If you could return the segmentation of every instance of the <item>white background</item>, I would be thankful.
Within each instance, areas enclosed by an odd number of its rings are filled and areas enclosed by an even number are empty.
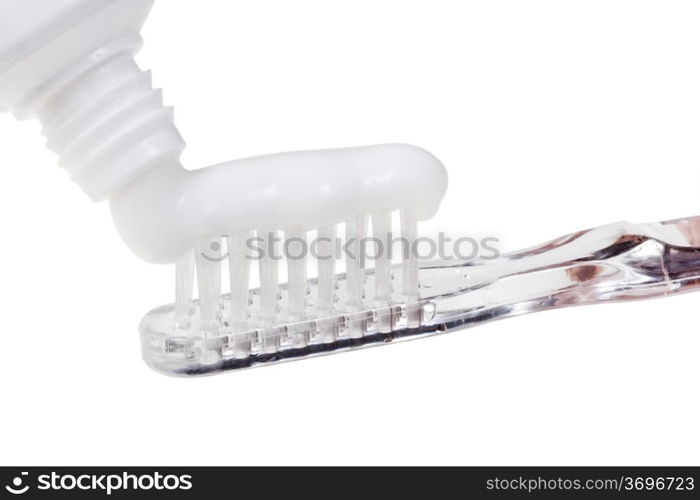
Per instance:
[[[377,464],[700,464],[698,296],[686,295],[661,300],[556,311],[508,320],[436,338],[202,379],[172,379],[152,372],[141,362],[137,326],[145,311],[172,301],[173,269],[145,264],[130,254],[114,231],[106,204],[92,205],[56,165],[57,158],[44,149],[38,124],[0,116],[0,219],[3,229],[1,257],[0,465]],[[515,250],[581,229],[623,219],[645,222],[700,214],[700,3],[631,1],[265,0],[248,1],[160,0],[144,30],[146,45],[138,60],[164,89],[189,148],[182,159],[189,168],[275,151],[398,142],[415,143],[438,155],[448,168],[451,187],[437,218],[421,230],[500,237],[503,250]]]

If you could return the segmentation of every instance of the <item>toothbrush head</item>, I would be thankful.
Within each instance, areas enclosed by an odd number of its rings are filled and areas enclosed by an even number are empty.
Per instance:
[[[415,331],[434,314],[430,305],[421,301],[418,263],[414,253],[408,250],[400,264],[393,264],[389,252],[380,251],[373,256],[374,266],[369,269],[366,248],[370,225],[374,240],[390,246],[395,237],[392,231],[393,210],[382,209],[350,216],[343,223],[333,223],[310,230],[303,226],[289,226],[284,230],[265,228],[240,231],[223,236],[202,236],[196,248],[178,262],[176,268],[176,303],[148,313],[141,326],[144,357],[153,369],[172,375],[202,375],[380,343],[399,338],[402,331]],[[410,249],[417,238],[417,212],[408,207],[398,211],[402,238]],[[251,270],[257,264],[259,287],[251,288]],[[285,259],[287,280],[282,279],[281,259]],[[306,273],[310,266],[318,270],[315,277],[309,278]],[[344,260],[345,272],[338,273],[335,265]],[[339,240],[339,229],[344,228],[344,240]],[[195,276],[198,299],[193,299]],[[223,291],[227,281],[228,291]]]

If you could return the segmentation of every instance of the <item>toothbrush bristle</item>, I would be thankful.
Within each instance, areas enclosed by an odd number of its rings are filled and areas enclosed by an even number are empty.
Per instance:
[[[220,237],[201,237],[195,254],[200,312],[200,324],[203,331],[211,334],[216,332],[218,328],[218,318],[220,310],[221,290],[221,260],[222,250]]]
[[[376,249],[377,253],[375,262],[374,273],[375,278],[374,301],[379,304],[385,303],[389,303],[391,299],[392,289],[391,261],[389,252],[386,247],[391,235],[391,211],[381,211],[372,215],[372,223],[373,235],[376,240],[378,245],[386,245]],[[380,319],[379,330],[382,334],[391,332],[391,324],[390,317],[384,316]]]
[[[417,299],[419,295],[418,270],[417,255],[412,247],[417,240],[417,220],[414,213],[409,209],[401,210],[401,222],[402,234],[406,244],[410,247],[404,252],[403,271],[403,292],[404,296],[410,299]],[[420,326],[420,311],[418,307],[409,306],[407,312],[408,328],[416,328]]]
[[[304,319],[307,305],[307,282],[306,233],[302,228],[294,227],[285,231],[285,235],[287,250],[291,258],[287,261],[288,275],[289,303],[289,312],[290,318],[299,320]]]
[[[227,241],[227,248],[229,255],[230,301],[230,307],[229,320],[232,327],[238,330],[244,329],[249,318],[249,312],[250,298],[249,294],[250,274],[250,252],[247,243],[254,234],[251,230],[246,232],[237,232],[228,236]]]
[[[175,312],[175,318],[176,328],[190,327],[190,316],[194,284],[195,268],[195,262],[194,253],[190,252],[176,263],[176,289]]]
[[[335,263],[335,259],[333,253],[333,243],[336,239],[337,235],[337,229],[336,225],[330,225],[318,229],[317,236],[318,234],[318,289],[317,306],[319,310],[327,313],[332,311],[334,307],[336,298]]]

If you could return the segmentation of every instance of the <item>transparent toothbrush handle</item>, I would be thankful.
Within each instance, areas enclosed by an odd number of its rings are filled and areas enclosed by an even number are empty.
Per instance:
[[[496,319],[561,307],[659,297],[675,293],[693,291],[700,288],[700,216],[672,221],[648,224],[617,223],[573,234],[531,249],[503,256],[493,261],[452,263],[448,261],[426,264],[420,271],[421,283],[427,286],[422,297],[428,316],[421,327],[427,331],[435,330],[444,331],[471,326]]]

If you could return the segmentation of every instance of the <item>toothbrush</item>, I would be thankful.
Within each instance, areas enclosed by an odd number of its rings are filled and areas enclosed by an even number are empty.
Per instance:
[[[204,375],[440,334],[522,314],[572,306],[653,298],[698,290],[700,286],[700,216],[658,223],[633,224],[622,222],[575,233],[527,250],[503,255],[495,260],[449,260],[402,264],[387,268],[376,264],[374,270],[365,270],[361,306],[357,306],[356,278],[349,274],[340,274],[330,292],[320,277],[308,282],[310,302],[306,304],[305,317],[301,319],[291,314],[295,294],[293,282],[281,286],[277,302],[282,310],[273,324],[265,324],[264,303],[265,286],[251,291],[248,308],[249,320],[236,323],[236,291],[216,297],[216,321],[208,322],[207,300],[192,301],[186,284],[192,281],[192,264],[180,263],[178,279],[180,293],[177,303],[152,310],[141,323],[142,348],[145,360],[154,370],[173,375]],[[386,293],[386,282],[398,284],[393,292]],[[329,292],[337,301],[333,307],[323,305],[330,303]],[[210,263],[214,277],[218,272],[216,265]],[[240,257],[233,256],[232,267]]]
[[[410,251],[397,266],[384,254],[369,270],[361,255],[360,241],[369,234],[385,242],[394,232],[392,214],[400,214],[400,233],[410,246],[418,237],[418,222],[433,218],[447,189],[447,175],[440,161],[422,148],[398,144],[345,149],[284,153],[240,160],[193,171],[184,169],[179,160],[185,144],[173,123],[173,110],[163,106],[161,92],[152,88],[149,72],[142,72],[133,58],[141,44],[140,31],[154,0],[4,0],[0,6],[0,110],[11,111],[20,118],[37,118],[43,125],[48,147],[60,154],[60,164],[93,201],[109,201],[115,226],[132,252],[151,263],[176,265],[175,304],[156,309],[145,317],[140,327],[144,359],[156,370],[173,375],[200,375],[441,333],[523,313],[571,305],[654,297],[697,289],[700,277],[700,218],[641,225],[621,223],[583,231],[530,250],[506,255],[495,260],[418,262]],[[320,254],[330,256],[332,243],[343,228],[351,249],[345,256],[345,273],[337,274],[335,258],[318,259],[318,278],[308,279],[306,259],[288,260],[287,282],[282,284],[279,261],[268,255],[259,260],[260,288],[249,290],[251,237],[267,248],[280,236],[302,248],[313,230],[318,236]],[[222,295],[222,260],[228,260],[230,292]]]

